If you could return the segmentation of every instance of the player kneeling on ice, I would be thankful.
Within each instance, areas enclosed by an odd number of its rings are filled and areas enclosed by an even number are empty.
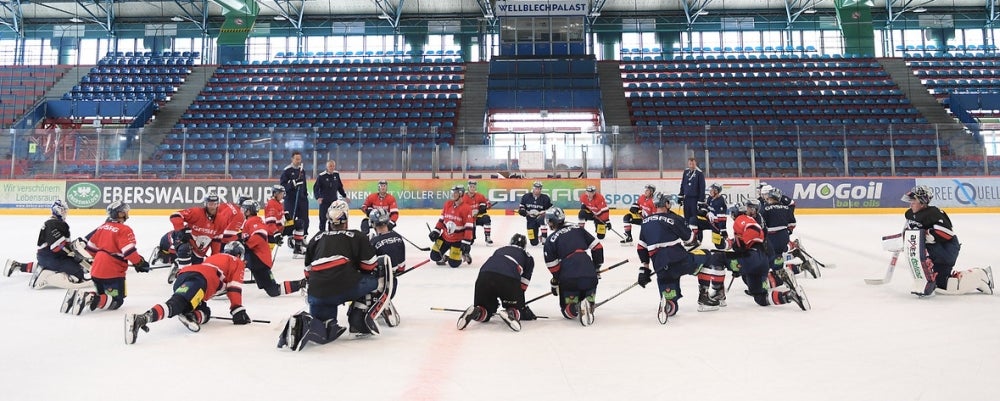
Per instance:
[[[95,255],[91,273],[95,290],[73,289],[67,291],[60,308],[60,312],[80,315],[84,309],[92,311],[97,309],[116,310],[122,305],[126,296],[126,272],[129,262],[139,273],[147,273],[151,270],[148,263],[136,250],[136,242],[133,230],[125,224],[129,216],[130,206],[122,201],[115,201],[107,206],[108,219],[91,234],[87,244],[87,251]]]
[[[36,252],[37,264],[33,262],[21,263],[11,259],[7,261],[4,270],[4,274],[9,277],[16,271],[30,273],[31,277],[28,283],[29,287],[36,289],[51,287],[70,289],[91,288],[94,284],[84,275],[89,271],[92,261],[90,255],[80,244],[81,239],[71,240],[70,228],[66,220],[67,208],[61,200],[56,200],[51,207],[52,216],[44,223],[39,233]]]
[[[347,229],[349,209],[347,202],[339,200],[332,203],[328,212],[328,221],[330,228],[315,235],[306,247],[305,258],[309,312],[301,312],[290,317],[279,337],[277,348],[288,347],[293,350],[300,350],[309,342],[324,344],[334,341],[348,330],[338,324],[337,318],[339,305],[352,300],[347,314],[350,331],[365,336],[380,333],[376,319],[384,308],[392,291],[393,275],[388,256],[377,257],[374,249],[366,236],[359,231]]]
[[[643,287],[652,282],[652,273],[656,272],[659,297],[658,320],[665,324],[669,317],[674,316],[678,310],[678,301],[682,296],[679,280],[681,276],[693,274],[695,266],[692,262],[692,257],[685,248],[685,244],[697,245],[694,236],[684,217],[670,210],[678,204],[678,197],[660,192],[653,195],[652,200],[654,213],[645,217],[642,222],[642,228],[637,246],[637,253],[642,264],[637,283]],[[699,303],[717,309],[719,303],[707,296],[707,287],[702,287]]]
[[[280,285],[274,279],[272,271],[273,261],[268,240],[270,229],[258,215],[259,205],[256,200],[246,199],[241,202],[240,207],[246,219],[241,230],[241,240],[245,243],[248,250],[245,255],[246,265],[250,271],[258,288],[264,290],[270,297],[297,293],[305,284],[305,279],[284,282]]]
[[[385,323],[390,327],[394,327],[399,324],[400,318],[396,309],[392,302],[396,292],[398,281],[394,275],[402,273],[406,270],[406,254],[404,241],[401,235],[392,230],[393,226],[390,212],[382,209],[374,208],[368,214],[368,220],[374,229],[374,236],[370,237],[370,242],[375,249],[376,255],[389,257],[390,262],[394,277],[390,297],[381,315]]]
[[[525,304],[524,291],[528,288],[534,267],[534,258],[525,251],[527,240],[523,234],[513,234],[509,245],[499,248],[482,266],[475,284],[474,305],[467,308],[457,321],[457,328],[462,331],[472,320],[488,322],[494,313],[514,331],[520,331],[521,327],[520,320],[534,320],[535,316]],[[504,309],[497,313],[498,306]]]
[[[588,326],[594,322],[593,310],[598,280],[598,271],[604,261],[604,251],[601,242],[583,228],[565,223],[565,212],[557,206],[545,212],[545,220],[551,232],[543,247],[545,264],[553,277],[550,282],[552,294],[558,298],[562,315],[568,319],[579,318],[582,325]]]
[[[149,332],[148,324],[164,319],[178,316],[179,321],[191,332],[200,332],[201,325],[207,323],[211,316],[211,311],[206,301],[214,296],[225,294],[230,302],[230,312],[234,325],[247,325],[252,322],[242,304],[242,284],[246,267],[243,259],[246,249],[240,242],[234,241],[225,245],[222,253],[207,257],[202,263],[187,266],[179,271],[173,285],[173,295],[165,302],[154,306],[142,314],[127,314],[125,318],[125,344],[134,344],[140,330]]]
[[[795,302],[803,311],[811,308],[803,290],[799,287],[791,270],[791,266],[802,262],[787,255],[784,259],[785,266],[772,271],[773,262],[764,241],[764,231],[754,218],[747,214],[748,208],[754,208],[758,205],[753,201],[729,208],[734,221],[733,228],[735,239],[733,245],[733,260],[738,266],[733,268],[734,276],[738,271],[748,288],[747,292],[759,306],[764,306],[785,304]]]
[[[950,219],[943,210],[929,204],[933,196],[931,188],[920,184],[904,195],[901,200],[910,204],[910,208],[905,212],[906,226],[902,240],[901,247],[905,245],[906,259],[912,264],[920,263],[920,266],[909,266],[916,280],[913,294],[920,296],[930,296],[934,294],[936,288],[941,294],[955,295],[969,293],[980,293],[992,294],[994,286],[991,267],[972,269],[954,273],[953,268],[958,258],[961,246]]]
[[[429,234],[429,238],[433,243],[430,252],[430,259],[440,266],[447,264],[453,268],[459,267],[464,260],[468,265],[472,263],[470,252],[475,226],[475,220],[472,210],[469,205],[465,203],[464,186],[457,185],[452,188],[451,198],[445,202],[441,215],[433,230]]]

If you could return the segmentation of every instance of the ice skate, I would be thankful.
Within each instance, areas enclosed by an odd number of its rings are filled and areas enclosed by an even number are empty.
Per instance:
[[[178,320],[191,332],[199,332],[201,327],[201,323],[196,313],[192,312],[188,312],[177,316]]]
[[[175,260],[172,264],[172,266],[167,278],[167,282],[168,284],[172,284],[176,279],[178,273],[180,269],[180,267],[177,261]]]
[[[717,288],[711,296],[711,298],[717,302],[719,307],[727,307],[726,298],[726,292],[725,288]]]
[[[489,234],[486,234],[484,240],[485,244],[489,247],[492,247],[494,243]]]
[[[519,332],[521,328],[520,319],[519,313],[517,309],[509,308],[496,314],[510,329],[516,332]]]
[[[470,254],[468,253],[463,253],[462,256],[462,260],[467,264],[472,264],[472,259]]]
[[[467,326],[472,320],[479,320],[481,313],[480,309],[474,305],[467,308],[458,319],[456,324],[457,330],[464,330]]]
[[[72,306],[76,293],[80,290],[74,290],[72,289],[67,291],[60,307],[60,313],[68,313]]]
[[[5,265],[4,270],[4,274],[6,277],[10,277],[14,271],[23,271],[21,267],[27,266],[24,264],[16,261],[12,259],[7,259]]]
[[[804,289],[799,286],[795,277],[791,273],[788,268],[783,268],[775,271],[776,275],[780,278],[789,289],[788,293],[786,295],[790,301],[795,302],[803,311],[807,311],[811,309],[811,306],[805,293]]]
[[[126,314],[124,324],[124,328],[125,344],[135,344],[139,330],[149,333],[149,329],[147,325],[151,319],[147,312],[143,314]]]
[[[994,282],[992,270],[992,266],[988,266],[983,269],[987,277],[987,281],[988,291],[984,289],[979,289],[979,291],[991,295],[994,293]]]
[[[719,309],[720,303],[715,299],[709,296],[707,287],[701,287],[698,300],[698,311],[701,312],[715,311]]]
[[[590,300],[586,299],[581,300],[579,304],[579,316],[581,325],[585,327],[592,325],[595,319],[593,312],[593,305]]]
[[[92,310],[97,296],[96,292],[79,290],[76,290],[73,297],[72,304],[68,313],[75,315],[80,315],[85,309]]]
[[[658,319],[661,324],[666,324],[669,317],[674,315],[676,312],[676,303],[671,300],[667,300],[665,297],[661,296],[657,315]]]
[[[631,231],[626,231],[625,234],[625,238],[620,241],[621,246],[630,246],[633,242]]]

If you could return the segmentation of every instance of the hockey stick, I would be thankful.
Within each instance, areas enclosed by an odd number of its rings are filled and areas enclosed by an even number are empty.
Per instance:
[[[888,283],[891,281],[894,269],[898,259],[898,255],[902,252],[900,251],[893,251],[892,256],[891,261],[890,261],[884,278],[876,279],[864,279],[865,283],[871,285],[880,285]]]
[[[251,322],[256,323],[260,323],[269,324],[272,322],[269,320],[265,320],[251,319]],[[212,319],[217,319],[231,321],[234,319],[230,317],[228,317],[211,316]]]
[[[173,266],[172,262],[171,264],[162,265],[154,266],[150,266],[150,270],[156,270],[160,269],[169,268]]]
[[[836,266],[835,264],[831,264],[827,265],[818,260],[804,249],[798,239],[796,239],[795,242],[797,249],[801,251],[804,255],[823,268],[835,268]]]
[[[616,234],[620,239],[624,240],[625,238],[624,236],[612,227],[608,226],[606,221],[602,221],[596,218],[596,216],[595,215],[594,220],[599,223],[603,224],[612,232]]]
[[[395,274],[394,276],[397,277],[401,276],[431,261],[431,259],[425,259],[425,260],[413,266],[406,269],[401,272]]]
[[[623,265],[630,260],[626,259],[606,268],[597,271],[597,274],[600,274],[615,268],[619,266]],[[526,305],[533,302],[552,294],[551,292],[546,292],[546,293],[526,301],[525,304]]]
[[[427,252],[425,251],[429,251],[432,249],[429,247],[421,247],[416,244],[400,234],[400,237],[405,241],[413,246],[419,250],[422,251]]]
[[[455,312],[461,313],[465,312],[465,310],[459,309],[449,308],[431,307],[430,310],[438,311]],[[541,319],[547,319],[550,317],[546,316],[537,316],[536,314],[536,318]]]
[[[639,282],[634,283],[615,294],[606,299],[595,304],[593,308],[595,309],[600,306],[617,297],[637,286],[639,286]]]

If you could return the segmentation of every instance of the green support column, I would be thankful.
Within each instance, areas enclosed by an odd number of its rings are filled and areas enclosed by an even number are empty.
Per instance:
[[[229,2],[215,2],[223,7],[225,19],[221,27],[217,41],[218,64],[225,64],[232,61],[246,61],[246,41],[252,29],[259,12],[259,7],[255,0],[240,0],[243,7],[237,8],[230,7]]]
[[[872,24],[871,5],[865,2],[856,0],[837,0],[835,3],[838,20],[845,44],[844,53],[854,55],[875,55],[875,50],[874,30]]]

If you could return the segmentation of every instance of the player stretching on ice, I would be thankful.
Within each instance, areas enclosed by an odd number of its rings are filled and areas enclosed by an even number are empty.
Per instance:
[[[652,281],[652,273],[656,272],[659,297],[658,319],[662,325],[678,311],[678,301],[682,296],[679,280],[681,276],[693,274],[695,266],[691,262],[691,257],[683,244],[693,242],[694,236],[684,218],[670,210],[677,207],[678,197],[657,192],[652,198],[655,212],[643,219],[643,226],[637,246],[637,253],[642,265],[637,281],[643,288]],[[707,305],[717,307],[719,303],[706,295],[699,298],[699,305],[703,302]]]
[[[523,195],[519,207],[518,214],[526,218],[527,238],[532,246],[537,245],[541,242],[544,243],[548,232],[544,219],[545,211],[552,207],[551,198],[547,195],[542,193],[543,186],[541,182],[537,181],[533,183],[531,192]]]
[[[534,258],[525,251],[526,239],[523,234],[513,234],[509,245],[499,248],[483,265],[475,283],[474,304],[466,309],[457,322],[457,329],[462,330],[473,320],[486,323],[495,314],[514,331],[520,331],[521,311],[527,308],[524,298],[524,291],[528,288],[534,267]],[[504,309],[496,314],[499,305]]]
[[[468,204],[464,203],[464,186],[457,185],[452,188],[452,196],[444,205],[440,218],[428,237],[433,243],[430,253],[430,259],[440,266],[447,264],[453,268],[459,267],[463,260],[468,264],[472,263],[470,252],[473,233],[475,226],[473,213]]]
[[[639,196],[630,208],[628,213],[623,216],[625,235],[625,239],[621,240],[621,244],[626,245],[633,243],[632,228],[632,224],[642,224],[643,218],[654,213],[654,207],[652,201],[652,197],[656,190],[655,186],[648,184],[644,187],[644,193]]]
[[[794,302],[803,310],[810,309],[809,302],[798,286],[793,274],[786,267],[776,270],[772,270],[772,260],[769,255],[769,251],[764,243],[764,231],[753,217],[747,214],[749,209],[755,208],[758,204],[752,200],[742,205],[730,207],[731,215],[734,219],[733,228],[735,238],[733,243],[734,257],[739,267],[733,271],[739,271],[744,282],[748,286],[747,294],[753,297],[755,302],[761,306],[778,305]]]
[[[52,287],[67,289],[91,288],[94,284],[84,275],[90,266],[89,255],[84,255],[79,251],[74,249],[75,241],[71,239],[70,228],[66,221],[67,209],[62,200],[56,200],[51,207],[52,216],[45,222],[39,232],[36,252],[37,264],[33,262],[23,263],[12,260],[8,260],[4,269],[4,274],[9,277],[16,271],[30,273],[31,277],[28,283],[30,288],[37,289]]]
[[[276,283],[272,272],[273,262],[268,241],[268,227],[258,215],[259,205],[255,200],[247,199],[240,204],[243,213],[246,218],[241,233],[242,240],[248,250],[245,254],[241,253],[246,262],[246,266],[250,271],[258,288],[264,290],[270,297],[296,293],[305,285],[305,279],[290,281],[285,281],[281,284]]]
[[[485,196],[477,191],[477,180],[469,180],[467,184],[468,189],[465,195],[468,198],[464,201],[474,210],[475,225],[484,227],[484,241],[489,246],[493,244],[491,237],[491,219],[487,212],[490,207],[490,203]],[[475,242],[476,236],[476,231],[473,227],[473,243]]]
[[[592,185],[586,187],[585,192],[580,195],[581,210],[578,215],[578,226],[583,229],[587,220],[594,220],[596,235],[598,239],[604,239],[606,235],[607,231],[611,229],[611,223],[609,219],[609,208],[605,200],[603,195],[596,191],[596,187]]]
[[[603,245],[587,231],[574,225],[566,224],[564,210],[554,207],[545,212],[545,220],[552,232],[543,247],[545,264],[553,277],[550,281],[552,294],[557,296],[564,317],[571,319],[579,317],[582,325],[588,326],[594,322],[593,308],[598,281],[597,273],[604,261]]]

